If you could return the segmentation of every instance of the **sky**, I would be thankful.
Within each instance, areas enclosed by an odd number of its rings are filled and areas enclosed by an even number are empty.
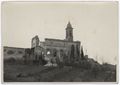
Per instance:
[[[93,58],[97,60],[101,63],[102,62],[107,62],[113,64],[117,64],[118,54],[118,3],[116,2],[3,2],[2,5],[2,46],[19,47],[26,48],[31,47],[31,39],[36,35],[40,36],[39,37],[40,41],[44,41],[45,37],[46,38],[65,39],[65,29],[69,21],[71,22],[73,29],[74,27],[73,31],[74,41],[81,41],[81,46],[82,44],[85,54],[86,54],[91,58]]]

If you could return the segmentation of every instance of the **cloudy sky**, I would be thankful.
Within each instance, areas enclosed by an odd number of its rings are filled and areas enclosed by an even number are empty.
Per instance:
[[[40,41],[44,41],[44,38],[46,38],[65,39],[65,29],[68,22],[69,21],[71,22],[72,26],[74,29],[73,33],[74,37],[74,40],[79,40],[83,46],[85,54],[87,54],[92,58],[99,60],[101,63],[101,61],[110,63],[115,64],[117,63],[118,53],[118,3],[116,2],[3,2],[2,5],[2,42],[3,46],[17,47],[21,47],[25,48],[27,47],[31,47],[31,38],[35,36],[35,35],[39,35]]]

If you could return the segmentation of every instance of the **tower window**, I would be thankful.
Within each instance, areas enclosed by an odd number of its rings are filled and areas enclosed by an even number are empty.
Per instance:
[[[70,30],[70,36],[72,36],[72,32]]]

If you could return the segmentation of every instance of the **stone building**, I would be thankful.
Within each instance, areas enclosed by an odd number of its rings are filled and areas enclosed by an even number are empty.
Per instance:
[[[62,39],[57,39],[45,38],[45,41],[43,42],[40,41],[38,37],[38,36],[33,37],[32,40],[31,48],[35,48],[38,47],[43,49],[41,50],[35,50],[37,51],[43,54],[44,54],[46,60],[50,61],[52,59],[57,58],[60,62],[64,62],[64,59],[67,58],[67,61],[70,62],[72,61],[70,60],[78,61],[80,58],[80,52],[81,42],[79,41],[74,41],[73,38],[73,28],[71,24],[70,23],[69,21],[66,28],[66,35],[65,39],[61,40]]]
[[[32,38],[31,44],[31,48],[33,48],[39,46],[39,39],[37,35],[36,36]]]
[[[21,60],[22,59],[24,54],[25,54],[25,48],[12,47],[4,46],[3,51],[4,60],[6,60],[12,58],[16,59],[17,61],[17,59]]]
[[[8,59],[13,58],[17,60],[18,59],[24,60],[25,62],[32,63],[36,62],[41,63],[43,61],[50,63],[62,62],[64,63],[69,62],[67,63],[78,61],[80,60],[82,52],[80,51],[81,47],[81,42],[79,41],[74,41],[73,34],[73,28],[69,21],[66,28],[66,34],[65,39],[61,40],[62,39],[57,39],[45,38],[45,41],[40,41],[39,37],[38,36],[37,34],[36,36],[32,38],[31,43],[31,48],[22,48],[10,47],[4,46],[4,59]]]

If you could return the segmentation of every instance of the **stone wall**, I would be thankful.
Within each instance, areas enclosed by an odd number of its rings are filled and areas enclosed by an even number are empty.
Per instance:
[[[36,34],[36,36],[32,38],[31,43],[31,48],[33,48],[39,46],[39,38]]]
[[[23,48],[10,47],[4,46],[3,49],[3,58],[6,59],[12,58],[17,59],[22,59],[25,52],[25,49]]]
[[[74,58],[75,56],[77,60],[77,57],[79,57],[81,56],[77,54],[79,53],[80,55],[80,42],[76,41],[77,42],[70,42],[65,40],[53,39],[47,39],[49,38],[45,39],[45,42],[41,42],[41,46],[46,50],[46,55],[49,50],[51,55],[49,56],[53,56],[54,54],[55,49],[56,51],[57,58],[58,56],[61,60],[62,57],[60,56],[63,55],[63,54],[67,56],[70,56],[71,51],[71,47],[73,44],[74,50]]]

